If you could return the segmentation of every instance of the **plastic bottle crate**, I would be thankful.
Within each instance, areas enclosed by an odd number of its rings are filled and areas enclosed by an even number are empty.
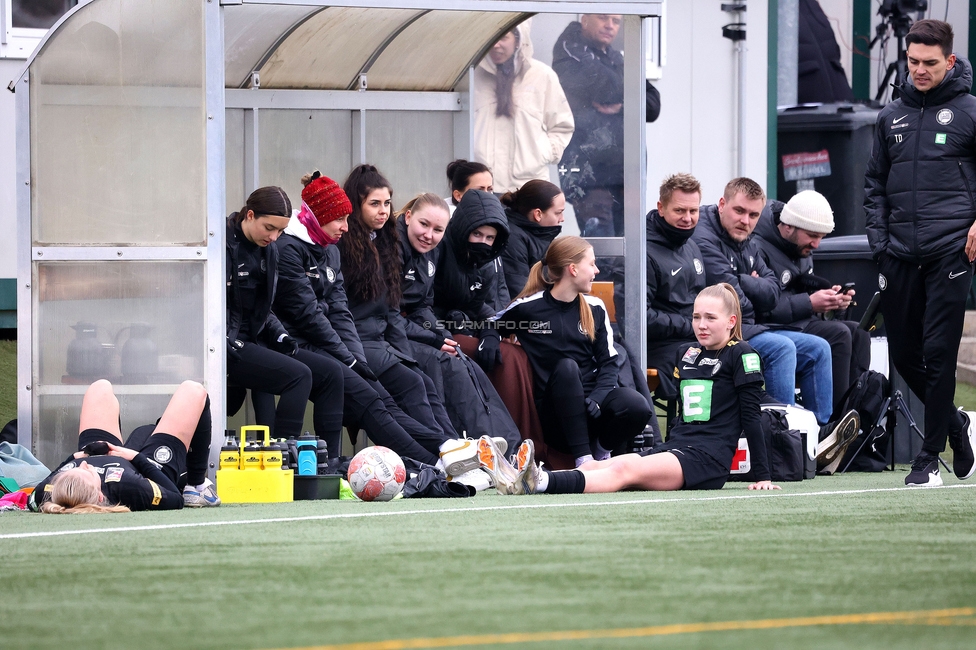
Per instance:
[[[216,485],[218,495],[223,503],[255,503],[290,502],[294,500],[294,471],[280,469],[280,458],[277,468],[265,469],[245,469],[223,468],[216,471]],[[246,453],[256,453],[245,451],[246,432],[253,430],[264,434],[264,447],[270,446],[270,435],[268,427],[260,426],[244,426],[240,433],[240,456],[243,460]]]

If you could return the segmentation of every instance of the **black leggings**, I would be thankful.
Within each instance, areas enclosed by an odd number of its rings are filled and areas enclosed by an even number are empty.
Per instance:
[[[605,450],[613,450],[642,432],[651,416],[651,411],[646,399],[633,389],[619,387],[612,390],[600,404],[601,412],[599,419],[589,418],[585,408],[585,393],[577,363],[573,359],[563,358],[556,363],[541,397],[536,399],[545,442],[549,446],[579,458],[593,453],[593,443],[598,442]]]
[[[313,420],[316,433],[325,440],[337,439],[341,432],[343,384],[342,364],[335,360],[300,348],[295,357],[287,356],[249,342],[240,352],[241,360],[228,358],[228,416],[236,413],[243,404],[248,389],[280,396],[275,413],[272,433],[279,437],[299,436],[302,432],[306,404],[310,399],[314,404]]]

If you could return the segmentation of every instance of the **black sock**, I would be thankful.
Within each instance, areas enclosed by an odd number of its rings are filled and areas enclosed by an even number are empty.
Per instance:
[[[585,477],[583,473],[577,470],[559,471],[553,471],[545,470],[549,477],[549,483],[545,492],[549,494],[574,494],[583,493],[585,488]]]
[[[187,454],[187,484],[195,486],[204,482],[208,468],[211,437],[212,421],[210,409],[210,400],[208,396],[197,426],[191,439]]]

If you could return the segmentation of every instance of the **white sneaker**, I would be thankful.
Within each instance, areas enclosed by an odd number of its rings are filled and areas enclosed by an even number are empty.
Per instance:
[[[441,445],[439,455],[444,467],[445,472],[450,476],[460,476],[479,467],[478,454],[478,441],[466,438],[449,440]]]
[[[216,492],[214,484],[207,477],[204,482],[197,486],[192,486],[188,485],[183,489],[184,507],[215,507],[220,505],[221,501]]]
[[[479,493],[494,486],[494,485],[488,473],[479,467],[466,473],[456,477],[448,477],[449,481],[455,482],[467,485],[475,488]]]

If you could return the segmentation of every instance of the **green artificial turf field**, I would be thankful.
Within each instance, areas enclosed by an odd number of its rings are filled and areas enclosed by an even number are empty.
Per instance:
[[[720,492],[504,497],[489,493],[465,500],[402,500],[385,504],[331,501],[223,507],[203,511],[65,516],[0,513],[0,547],[4,551],[0,645],[5,648],[257,648],[342,647],[362,650],[433,647],[500,648],[973,648],[976,635],[976,482],[961,484],[949,476],[944,489],[904,489],[904,468],[894,472],[826,477],[785,486],[781,493],[756,494],[735,483]]]

